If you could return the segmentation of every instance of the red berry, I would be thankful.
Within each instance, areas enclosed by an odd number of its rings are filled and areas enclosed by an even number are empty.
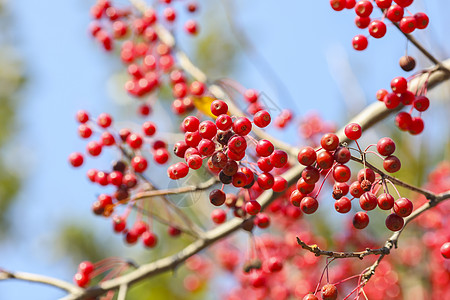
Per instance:
[[[404,105],[409,105],[413,103],[416,97],[415,98],[415,94],[408,90],[407,91],[401,94],[399,98],[400,98],[400,102]]]
[[[300,149],[298,155],[298,159],[299,163],[305,166],[307,166],[311,165],[316,161],[317,155],[315,151],[312,147],[307,146]]]
[[[330,169],[333,166],[334,160],[333,154],[330,153],[332,152],[324,151],[320,151],[317,155],[317,167],[324,170]]]
[[[394,4],[390,6],[386,13],[386,16],[390,21],[395,22],[400,22],[400,21],[403,17],[404,13],[404,9],[398,5],[396,4]]]
[[[232,177],[232,183],[234,187],[244,187],[247,183],[247,177],[244,173],[240,172],[236,172]]]
[[[346,9],[353,9],[356,4],[356,0],[346,0]]]
[[[152,248],[156,246],[158,241],[157,235],[154,233],[150,231],[146,231],[142,233],[142,241],[145,247],[150,248]]]
[[[414,0],[394,0],[394,2],[396,2],[399,6],[404,7],[406,7],[412,4]]]
[[[297,182],[297,188],[301,193],[305,195],[310,193],[314,190],[315,186],[315,184],[309,184],[305,182],[303,178],[300,178]]]
[[[394,231],[398,231],[403,228],[404,223],[404,219],[401,217],[395,214],[391,214],[386,218],[385,223],[386,226],[389,230]]]
[[[254,116],[253,122],[257,127],[264,128],[269,125],[271,121],[271,117],[269,113],[265,110],[259,110]]]
[[[274,184],[272,188],[273,191],[276,192],[284,192],[287,188],[288,185],[286,179],[280,176],[275,176],[274,179]]]
[[[179,162],[169,167],[167,171],[168,173],[168,175],[171,179],[176,180],[182,178],[183,178],[187,175],[189,171],[189,167],[184,163],[183,162]]]
[[[268,173],[263,173],[258,176],[257,182],[260,188],[264,190],[267,190],[272,188],[274,184],[274,178],[272,174]]]
[[[358,16],[363,17],[369,17],[373,10],[373,6],[371,2],[367,0],[361,0],[363,1],[359,1],[355,6],[355,11]]]
[[[78,128],[78,132],[81,138],[89,138],[92,134],[92,130],[90,126],[85,124],[80,124]]]
[[[258,141],[256,145],[256,149],[255,149],[257,154],[262,157],[266,157],[272,154],[274,150],[274,146],[273,145],[270,141],[264,139],[259,141]]]
[[[148,165],[147,160],[142,156],[136,155],[138,156],[133,157],[131,161],[131,165],[132,167],[137,173],[141,173],[145,171]]]
[[[447,242],[443,244],[440,249],[440,252],[443,257],[447,259],[450,259],[450,242]]]
[[[353,226],[357,229],[364,229],[369,223],[369,216],[364,212],[359,212],[357,213],[356,213],[353,219]]]
[[[131,133],[130,136],[129,134],[126,141],[129,146],[134,149],[139,149],[142,145],[143,144],[143,140],[141,136],[135,133]]]
[[[348,163],[346,162],[350,161],[351,155],[350,151],[348,148],[344,147],[340,147],[334,152],[333,157],[336,162],[343,164]]]
[[[429,18],[428,17],[425,13],[419,12],[415,14],[414,17],[416,21],[416,27],[419,29],[424,29],[428,26],[429,22]]]
[[[360,183],[364,180],[368,180],[371,184],[372,183],[375,181],[376,175],[374,171],[368,168],[366,168],[360,170],[357,175],[357,178]]]
[[[355,19],[355,24],[358,28],[363,29],[367,28],[369,25],[371,21],[371,18],[369,17],[364,17],[356,16]]]
[[[202,137],[199,132],[200,131],[197,131],[193,132],[186,132],[185,135],[185,141],[188,146],[193,147],[197,147],[199,143],[202,139]]]
[[[404,198],[399,198],[394,204],[394,212],[401,217],[406,217],[410,215],[412,213],[413,209],[413,204],[409,199],[402,197]]]
[[[416,28],[416,20],[414,17],[410,16],[407,16],[402,18],[399,25],[400,29],[403,33],[408,33],[406,34],[413,32]]]
[[[196,21],[194,20],[187,20],[184,26],[185,30],[189,33],[193,35],[197,34],[198,32],[198,25]]]
[[[399,106],[400,102],[400,98],[394,93],[390,93],[386,95],[383,100],[385,104],[388,109],[393,109]]]
[[[377,6],[382,9],[386,9],[390,7],[392,3],[392,0],[375,0]]]
[[[76,118],[79,123],[86,123],[89,119],[89,114],[84,110],[79,110],[76,115]]]
[[[97,120],[97,124],[101,127],[105,128],[109,127],[112,123],[112,118],[109,114],[103,113],[99,115]]]
[[[114,215],[112,219],[113,221],[113,228],[116,233],[121,232],[125,230],[126,226],[126,220],[124,217],[116,215]]]
[[[384,156],[388,156],[394,153],[394,152],[396,148],[395,143],[392,139],[388,137],[383,137],[385,138],[382,138],[378,141],[376,146],[379,153]]]
[[[347,138],[351,140],[356,140],[360,138],[362,134],[362,129],[360,125],[356,123],[349,123],[345,128],[344,132]]]
[[[399,113],[398,113],[395,119],[395,123],[397,127],[401,130],[405,131],[409,130],[410,127],[412,122],[412,118],[410,114],[406,112],[401,112]]]
[[[237,154],[245,152],[245,151],[247,147],[247,143],[244,137],[235,135],[234,137],[229,140],[228,145],[229,149],[233,152]]]
[[[306,196],[300,192],[300,191],[296,189],[294,190],[293,190],[291,194],[289,199],[292,205],[293,205],[299,208],[301,200]]]
[[[215,146],[216,146],[214,142],[208,139],[202,139],[198,145],[198,147],[197,147],[201,155],[205,156],[209,156],[213,154],[215,150]]]
[[[78,272],[85,275],[89,276],[94,270],[94,264],[92,262],[88,261],[84,261],[80,263],[78,267]]]
[[[349,180],[351,175],[351,172],[349,168],[345,165],[340,164],[336,166],[335,167],[333,171],[333,178],[338,182],[345,182]]]
[[[368,45],[368,41],[366,37],[363,35],[356,35],[352,40],[352,44],[354,49],[360,51],[364,50],[366,49]]]
[[[248,201],[245,205],[245,210],[248,214],[253,215],[255,215],[259,213],[261,209],[261,205],[256,201],[254,200],[250,200],[252,201]]]
[[[386,89],[381,89],[377,91],[376,96],[377,100],[379,101],[383,101],[385,96],[389,93],[388,92]]]
[[[200,134],[203,138],[211,140],[212,139],[216,136],[217,130],[217,128],[214,122],[208,120],[200,123],[199,128],[199,130],[198,130]]]
[[[164,9],[163,14],[165,18],[167,21],[172,22],[174,21],[176,17],[176,13],[174,9],[172,7],[168,7]]]
[[[93,156],[97,156],[101,154],[102,149],[102,145],[99,143],[95,141],[92,141],[88,143],[87,148],[88,153]]]
[[[339,145],[339,139],[336,134],[330,133],[326,133],[328,134],[323,135],[320,142],[323,149],[329,151],[334,151]]]
[[[411,121],[411,123],[408,129],[409,132],[414,135],[420,134],[424,129],[424,124],[423,120],[419,117],[413,117]]]
[[[186,151],[189,147],[186,143],[185,141],[180,141],[176,143],[175,142],[174,149],[174,153],[177,157],[184,158]]]
[[[143,131],[146,136],[152,136],[154,135],[156,131],[156,127],[154,123],[150,121],[147,121],[143,123],[142,128]]]
[[[332,284],[327,284],[323,286],[321,291],[322,299],[325,300],[336,300],[337,298],[338,292],[336,286]]]
[[[280,257],[275,257],[275,256],[269,258],[267,263],[269,271],[272,272],[276,272],[280,271],[283,267],[283,263]]]
[[[258,99],[258,92],[256,90],[252,89],[249,89],[244,92],[244,98],[250,103],[255,103]]]
[[[341,198],[335,201],[335,210],[338,212],[343,214],[349,212],[351,209],[351,201],[349,198],[345,197],[341,197]]]
[[[221,224],[226,221],[226,213],[224,210],[220,209],[216,209],[212,211],[211,215],[211,219],[212,219],[214,223],[219,224]]]
[[[158,148],[160,149],[156,149],[153,155],[153,157],[156,163],[160,164],[164,164],[168,161],[169,157],[169,152],[164,148]]]
[[[221,114],[223,115],[218,116],[215,123],[218,129],[225,131],[229,130],[232,127],[233,123],[232,118],[229,116],[225,114]]]
[[[78,152],[74,152],[69,155],[69,160],[70,164],[74,167],[78,167],[82,165],[84,160],[83,156],[82,154]]]
[[[272,165],[277,168],[281,168],[285,166],[288,160],[288,157],[286,152],[282,150],[275,150],[270,156],[270,160]]]
[[[418,111],[421,112],[426,111],[429,107],[430,103],[429,99],[425,96],[418,96],[413,103],[414,108]]]
[[[319,203],[318,202],[315,198],[311,197],[307,196],[309,197],[305,197],[301,200],[300,205],[301,210],[306,214],[311,214],[315,212],[318,208]]]
[[[245,117],[238,117],[233,123],[232,127],[234,132],[239,135],[242,136],[249,134],[252,128],[252,125],[250,121]]]
[[[361,195],[360,200],[359,200],[361,208],[366,211],[368,211],[372,210],[376,208],[378,203],[377,200],[377,198],[373,193],[369,192],[365,192],[365,193]]]
[[[271,161],[269,157],[262,157],[258,159],[257,164],[260,170],[264,172],[270,172],[274,167],[271,163]]]
[[[401,167],[401,163],[399,159],[395,156],[393,155],[389,155],[391,156],[386,157],[383,162],[383,166],[386,171],[390,173],[394,173],[398,171]]]
[[[304,181],[308,184],[314,184],[318,181],[320,177],[320,173],[315,167],[309,166],[302,170],[302,177]]]
[[[303,300],[319,300],[319,298],[313,294],[308,294],[304,296]]]
[[[346,0],[330,0],[330,4],[333,10],[338,11],[340,11],[346,8]]]
[[[407,90],[408,84],[407,80],[403,77],[395,77],[391,82],[391,88],[393,92],[398,94],[405,93]]]
[[[101,144],[105,146],[111,146],[115,144],[115,139],[113,135],[109,132],[106,131],[102,133],[101,138]]]
[[[377,38],[381,38],[385,35],[387,30],[386,26],[384,22],[377,20],[375,20],[371,22],[369,26],[369,32],[372,37]]]
[[[199,96],[203,95],[205,91],[206,87],[204,83],[203,82],[195,81],[191,83],[189,90],[192,95]]]
[[[87,286],[89,283],[90,279],[88,275],[81,273],[76,273],[74,276],[74,281],[78,286],[82,288]]]
[[[379,195],[377,199],[378,207],[383,210],[389,210],[394,207],[394,203],[395,201],[393,196],[389,194],[385,193]]]
[[[113,185],[118,186],[120,186],[122,184],[123,174],[121,172],[117,171],[114,171],[108,174],[108,182]]]
[[[228,106],[224,101],[220,100],[214,100],[211,104],[211,113],[216,116],[219,116],[223,114],[227,114],[228,110]]]

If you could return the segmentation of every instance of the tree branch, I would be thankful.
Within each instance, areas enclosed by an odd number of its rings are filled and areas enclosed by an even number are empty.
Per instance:
[[[72,294],[79,293],[84,290],[68,282],[55,278],[37,274],[22,272],[11,272],[0,268],[0,281],[3,280],[15,279],[30,282],[40,283],[58,288],[68,292]]]

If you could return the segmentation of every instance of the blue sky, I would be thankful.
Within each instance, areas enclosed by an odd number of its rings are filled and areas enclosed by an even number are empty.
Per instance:
[[[24,99],[19,113],[21,132],[17,138],[15,155],[27,175],[13,215],[17,238],[0,245],[0,266],[13,270],[35,272],[70,280],[73,272],[64,256],[53,256],[51,238],[52,229],[67,218],[84,218],[109,232],[109,223],[99,221],[90,214],[90,206],[99,189],[89,184],[83,174],[91,165],[80,171],[71,169],[67,163],[67,155],[73,151],[83,151],[84,143],[77,138],[74,113],[82,107],[97,115],[103,111],[113,112],[120,108],[109,97],[107,87],[112,73],[121,69],[116,57],[106,54],[92,41],[87,32],[89,21],[89,7],[93,1],[82,0],[52,1],[19,1],[8,2],[13,19],[14,39],[24,62],[29,81],[23,95]],[[357,53],[351,47],[352,36],[362,32],[353,25],[354,13],[347,11],[338,13],[331,10],[328,1],[246,1],[238,1],[236,18],[288,88],[296,102],[294,106],[302,114],[313,109],[319,112],[327,119],[343,124],[349,110],[343,103],[342,89],[351,96],[360,93],[370,102],[374,101],[375,92],[380,88],[387,88],[391,78],[404,74],[397,66],[398,59],[405,51],[405,41],[395,28],[389,26],[387,36],[380,40],[371,39],[367,51]],[[450,2],[442,1],[428,1],[426,10],[431,18],[430,28],[426,32],[428,37],[421,31],[417,36],[428,46],[432,46],[441,59],[449,49],[445,28],[450,26],[448,17],[440,12],[450,12]],[[64,294],[55,289],[9,281],[0,283],[0,299],[54,299]],[[235,75],[236,79],[246,86],[261,90],[276,99],[276,93],[244,56]],[[357,81],[340,87],[334,79],[349,75],[339,69],[345,67],[346,61],[355,70]],[[292,127],[282,138],[290,141],[297,130]],[[98,164],[109,165],[108,156],[98,160]],[[224,12],[219,9],[215,12],[219,19]],[[352,102],[352,106],[363,106],[363,103]],[[183,46],[188,49],[192,39]],[[436,45],[444,45],[440,50]],[[280,107],[286,102],[280,101]]]

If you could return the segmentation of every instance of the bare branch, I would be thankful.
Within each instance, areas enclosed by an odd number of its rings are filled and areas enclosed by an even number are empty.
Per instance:
[[[82,292],[82,289],[72,284],[65,281],[59,279],[37,274],[22,272],[13,272],[7,271],[3,269],[0,269],[0,280],[4,280],[15,279],[24,281],[44,284],[58,288],[68,292],[72,294]]]

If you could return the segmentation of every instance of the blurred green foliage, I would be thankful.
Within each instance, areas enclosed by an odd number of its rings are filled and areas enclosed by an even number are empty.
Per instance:
[[[17,127],[16,112],[20,103],[20,97],[19,92],[25,81],[22,63],[13,46],[13,41],[10,35],[11,20],[2,1],[0,1],[0,229],[0,238],[4,238],[9,228],[7,218],[9,210],[20,188],[20,177],[17,171],[11,169],[7,163],[4,154],[6,146],[15,146],[9,144],[14,142],[14,135],[17,131]]]

